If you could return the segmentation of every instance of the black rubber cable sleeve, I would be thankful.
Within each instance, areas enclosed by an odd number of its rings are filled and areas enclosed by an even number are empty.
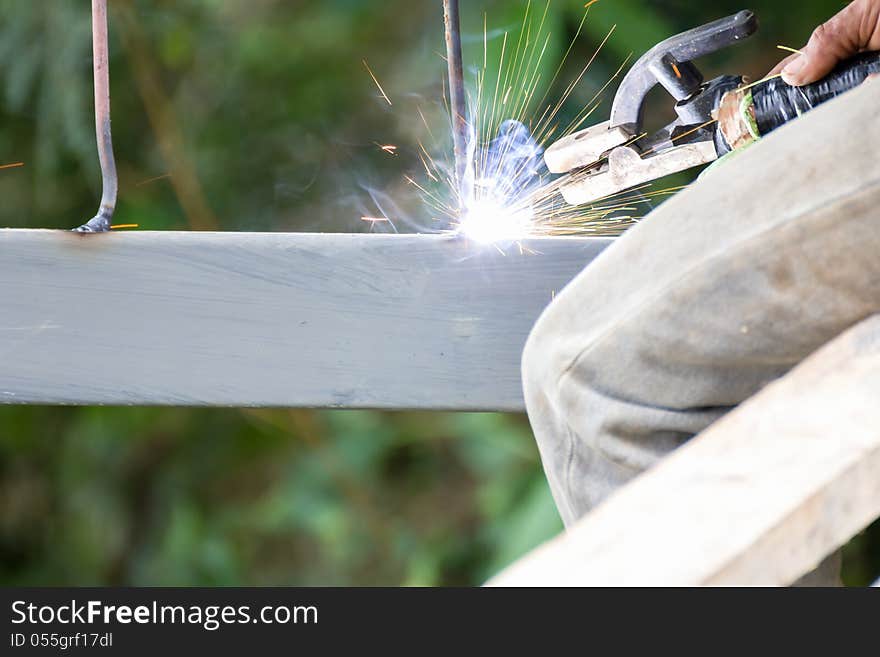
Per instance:
[[[787,84],[779,77],[754,85],[752,92],[755,115],[759,132],[763,136],[825,102],[861,84],[871,75],[880,73],[880,53],[874,52],[858,55],[841,63],[825,78],[816,83],[799,87],[794,87]]]

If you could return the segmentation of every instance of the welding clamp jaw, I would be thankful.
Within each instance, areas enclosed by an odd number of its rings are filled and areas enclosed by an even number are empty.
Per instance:
[[[544,159],[550,172],[569,174],[569,179],[559,187],[568,204],[577,205],[595,201],[664,176],[714,161],[728,150],[710,123],[723,95],[742,85],[742,76],[722,76],[707,82],[692,61],[737,43],[755,33],[758,27],[757,17],[750,11],[742,11],[736,14],[674,36],[658,44],[639,59],[623,79],[616,93],[608,121],[565,137],[548,148]],[[644,133],[645,102],[649,92],[659,84],[673,97],[678,119],[650,137]]]

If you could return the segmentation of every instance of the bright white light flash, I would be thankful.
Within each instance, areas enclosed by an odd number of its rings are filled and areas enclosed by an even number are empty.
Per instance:
[[[481,199],[470,203],[461,220],[458,231],[474,241],[486,244],[497,242],[522,240],[529,236],[532,228],[533,214],[530,208],[510,208],[491,199]]]

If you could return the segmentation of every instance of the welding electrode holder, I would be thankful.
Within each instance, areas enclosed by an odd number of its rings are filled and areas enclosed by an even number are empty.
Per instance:
[[[745,10],[736,14],[666,39],[639,58],[622,81],[615,96],[609,120],[561,138],[545,150],[544,159],[550,173],[568,175],[558,186],[561,194],[570,205],[587,204],[669,175],[713,162],[733,149],[742,147],[827,100],[863,82],[869,75],[880,72],[880,54],[862,55],[841,65],[826,79],[805,87],[791,87],[778,78],[747,85],[741,76],[721,76],[707,82],[692,61],[743,40],[755,33],[759,25],[753,12]],[[651,135],[643,129],[646,96],[657,85],[662,86],[675,102],[676,120]]]
[[[754,12],[743,10],[736,14],[690,30],[667,39],[656,45],[636,62],[621,82],[611,109],[609,125],[611,129],[623,129],[634,137],[643,133],[645,101],[648,94],[659,83],[677,102],[675,108],[681,125],[697,125],[709,119],[718,86],[722,81],[726,89],[734,80],[729,75],[704,84],[704,77],[692,61],[723,49],[753,35],[758,30],[758,22]]]
[[[559,189],[570,204],[587,202],[593,194],[601,197],[667,174],[707,163],[716,158],[711,115],[724,93],[742,85],[742,77],[724,76],[707,81],[692,61],[738,43],[753,34],[759,26],[754,12],[745,10],[738,13],[679,34],[662,41],[638,59],[622,80],[615,95],[608,121],[563,137],[545,150],[545,162],[552,173],[564,174],[575,171],[588,174],[566,184]],[[650,136],[644,129],[645,104],[649,92],[658,85],[662,86],[675,102],[676,120]]]

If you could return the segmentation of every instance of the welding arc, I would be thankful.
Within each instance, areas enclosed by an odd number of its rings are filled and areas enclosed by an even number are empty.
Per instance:
[[[468,129],[464,86],[460,27],[459,4],[458,0],[444,0],[444,14],[445,34],[448,68],[450,109],[452,117],[456,180],[459,192],[460,202],[463,202],[461,191],[463,187],[467,170],[467,153]]]
[[[112,143],[110,116],[109,53],[108,36],[107,0],[92,0],[93,63],[96,133],[98,153],[102,174],[102,196],[98,213],[88,222],[75,230],[79,232],[104,232],[110,230],[118,193],[118,181]]]

